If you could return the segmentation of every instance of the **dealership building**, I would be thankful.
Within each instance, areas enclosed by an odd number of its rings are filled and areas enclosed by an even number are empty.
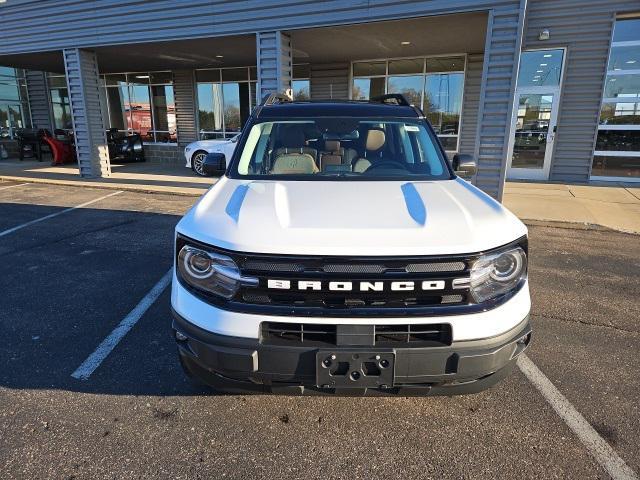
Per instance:
[[[73,130],[80,175],[91,177],[110,176],[111,168],[106,145],[106,129],[141,133],[150,161],[183,163],[185,145],[200,139],[228,138],[237,134],[253,108],[266,93],[291,90],[295,99],[365,99],[385,93],[402,93],[426,113],[446,150],[473,155],[479,164],[475,184],[500,199],[505,178],[568,182],[609,181],[640,182],[640,0],[396,0],[284,1],[274,0],[217,1],[0,0],[0,141],[10,144],[18,128]]]

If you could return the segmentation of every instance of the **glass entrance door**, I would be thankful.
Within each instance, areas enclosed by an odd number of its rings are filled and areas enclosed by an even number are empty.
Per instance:
[[[529,90],[525,89],[518,90],[515,101],[511,132],[511,144],[508,174],[508,178],[544,180],[548,179],[551,158],[556,129],[558,94],[557,89],[542,89],[535,87]]]

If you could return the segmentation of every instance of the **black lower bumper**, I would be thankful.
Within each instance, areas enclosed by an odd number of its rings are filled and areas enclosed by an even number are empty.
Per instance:
[[[393,383],[371,388],[347,387],[317,386],[317,347],[265,345],[256,340],[215,334],[197,327],[174,312],[173,328],[175,332],[181,364],[188,375],[221,391],[232,393],[266,393],[319,395],[330,394],[362,396],[367,395],[452,395],[474,393],[487,389],[505,377],[513,368],[517,356],[525,350],[530,342],[531,332],[528,316],[517,326],[504,334],[487,339],[458,342],[446,347],[379,348],[380,353],[392,353],[394,358]],[[337,346],[321,349],[327,351],[356,353],[376,351],[375,347]]]

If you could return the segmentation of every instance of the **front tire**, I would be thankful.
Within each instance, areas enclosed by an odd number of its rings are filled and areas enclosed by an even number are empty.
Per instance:
[[[205,177],[209,176],[203,171],[203,164],[208,152],[202,150],[198,150],[192,155],[191,162],[191,167],[194,173],[199,176]]]

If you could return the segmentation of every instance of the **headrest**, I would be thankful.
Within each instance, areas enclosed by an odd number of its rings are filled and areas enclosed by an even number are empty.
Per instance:
[[[325,149],[326,151],[337,152],[341,149],[341,145],[340,141],[334,140],[326,140],[325,143]]]
[[[296,125],[289,125],[285,127],[284,126],[280,139],[283,147],[292,148],[299,148],[305,146],[305,137],[304,132],[300,126]]]
[[[386,140],[384,131],[380,130],[372,129],[368,131],[366,145],[366,150],[370,151],[374,151],[378,150],[384,146]]]

